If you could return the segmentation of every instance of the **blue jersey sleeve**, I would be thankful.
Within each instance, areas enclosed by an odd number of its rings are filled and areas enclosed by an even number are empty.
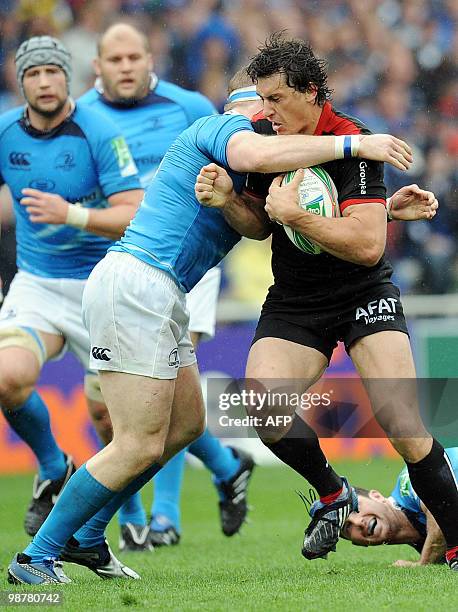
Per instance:
[[[0,115],[0,148],[3,144],[3,139],[6,133],[11,126],[17,122],[22,115],[24,111],[24,107],[15,107]],[[0,186],[6,183],[6,182],[2,174],[2,169],[0,163]]]
[[[201,152],[223,166],[228,167],[226,148],[229,140],[235,133],[242,131],[254,131],[249,119],[242,115],[230,114],[209,116],[200,126],[197,132],[196,139],[196,143]]]
[[[197,92],[192,92],[192,95],[189,96],[187,107],[187,112],[190,119],[190,124],[202,117],[217,114],[217,110],[208,98]]]
[[[81,111],[76,119],[81,119],[81,127],[84,131],[92,152],[98,173],[99,183],[102,188],[105,197],[124,191],[141,188],[137,168],[126,141],[112,121],[93,109],[83,107],[85,112]]]

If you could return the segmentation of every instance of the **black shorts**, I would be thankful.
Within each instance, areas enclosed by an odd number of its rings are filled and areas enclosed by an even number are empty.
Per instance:
[[[347,352],[355,340],[381,331],[398,331],[408,334],[407,327],[400,298],[399,289],[390,282],[384,282],[360,292],[356,289],[346,289],[345,294],[341,291],[325,300],[312,301],[305,296],[297,296],[274,285],[270,289],[262,310],[253,341],[253,345],[258,340],[265,337],[273,337],[288,340],[318,350],[330,360],[338,341],[343,341]]]

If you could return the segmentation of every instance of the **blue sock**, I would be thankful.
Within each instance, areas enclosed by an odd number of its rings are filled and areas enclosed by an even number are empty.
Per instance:
[[[147,522],[146,517],[146,513],[143,507],[141,496],[139,491],[124,502],[119,511],[118,518],[120,525],[124,525],[127,523],[131,523],[137,525],[146,526]]]
[[[93,477],[83,465],[70,479],[64,488],[51,512],[39,531],[24,552],[32,558],[32,562],[41,562],[46,557],[57,557],[70,537],[92,516],[102,508],[117,493],[108,489]]]
[[[23,441],[31,448],[39,463],[39,480],[49,479],[54,480],[61,478],[66,474],[67,466],[63,452],[57,445],[51,429],[48,410],[45,404],[37,392],[33,391],[24,404],[16,410],[12,411],[2,408],[3,412],[10,426]]]
[[[163,531],[168,525],[164,520],[156,521],[156,517],[166,517],[170,523],[180,533],[180,499],[184,468],[186,449],[185,449],[175,455],[154,478],[154,497],[151,512],[153,519],[151,524],[152,528],[159,531]]]
[[[230,447],[223,446],[218,438],[214,437],[207,428],[202,435],[189,446],[189,452],[200,459],[209,470],[214,474],[216,482],[226,481],[232,478],[236,474],[240,467],[240,461],[233,453]]]
[[[125,501],[140,490],[146,483],[150,481],[157,472],[163,467],[158,464],[153,464],[128,485],[127,487],[113,496],[109,502],[87,521],[79,530],[72,534],[79,543],[82,548],[87,548],[96,546],[104,541],[105,537],[104,533],[107,526],[111,519]]]

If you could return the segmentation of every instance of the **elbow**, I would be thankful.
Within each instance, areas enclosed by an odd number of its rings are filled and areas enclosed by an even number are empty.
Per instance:
[[[242,172],[264,173],[268,173],[272,165],[272,154],[268,155],[266,151],[261,147],[253,147],[248,150],[241,152],[238,158],[237,168],[230,164],[233,169]]]
[[[262,227],[264,228],[261,228],[252,234],[251,239],[259,241],[262,241],[268,238],[271,234],[271,229],[267,227]]]
[[[362,249],[360,260],[360,265],[370,268],[375,266],[378,264],[384,253],[384,246],[382,247],[376,244],[372,244],[367,246],[366,248]]]

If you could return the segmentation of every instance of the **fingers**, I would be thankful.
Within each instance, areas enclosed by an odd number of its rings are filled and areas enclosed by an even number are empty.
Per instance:
[[[198,185],[199,184],[213,185],[213,184],[217,177],[215,173],[210,173],[203,175],[201,174],[197,175],[196,181]]]
[[[398,147],[398,148],[404,152],[413,159],[413,153],[411,147],[404,141],[393,136],[392,138],[393,140],[393,144]]]
[[[25,195],[37,197],[41,195],[43,192],[39,190],[31,188],[25,188],[21,190],[21,193]]]
[[[282,175],[278,175],[280,176],[275,177],[272,182],[270,186],[269,191],[274,187],[280,187],[282,183],[284,176]]]
[[[23,197],[25,198],[21,198],[20,203],[21,205],[26,206],[32,205],[39,206],[39,205],[41,202],[42,201],[34,197]]]
[[[195,190],[196,196],[200,199],[201,197],[205,197],[209,198],[213,195],[214,191],[212,186],[204,184],[196,184],[195,186]]]
[[[411,162],[408,161],[404,155],[395,151],[393,151],[387,154],[386,162],[389,163],[398,169],[402,171],[406,171],[410,168]]]

